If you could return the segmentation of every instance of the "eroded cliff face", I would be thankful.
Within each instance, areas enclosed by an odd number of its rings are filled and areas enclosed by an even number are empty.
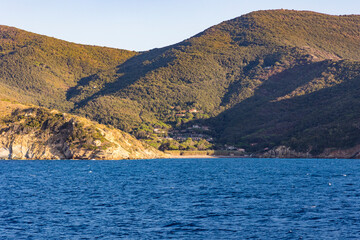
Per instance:
[[[0,108],[0,114],[2,114],[0,122],[0,159],[103,159],[115,160],[124,159],[160,158],[165,156],[163,153],[137,140],[128,134],[116,129],[110,128],[83,118],[42,108],[34,107],[28,107],[20,105],[15,108],[12,104],[4,104],[2,101]]]
[[[346,149],[326,148],[322,153],[317,155],[313,155],[308,152],[298,152],[293,150],[289,147],[283,146],[278,146],[263,153],[261,153],[256,155],[257,157],[266,158],[340,158],[349,159],[354,158],[359,159],[360,157],[360,145],[356,145],[356,146]]]
[[[289,147],[283,146],[279,146],[257,155],[258,157],[265,158],[312,158],[313,156],[309,153],[297,152],[293,150]]]
[[[347,149],[343,149],[327,148],[323,153],[318,156],[320,158],[354,158],[359,159],[360,157],[360,145],[356,145],[356,146]]]

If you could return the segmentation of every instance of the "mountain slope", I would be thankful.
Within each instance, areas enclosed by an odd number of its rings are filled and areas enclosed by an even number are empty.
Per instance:
[[[287,70],[280,75],[271,77],[255,92],[254,96],[240,103],[228,111],[224,112],[211,121],[216,124],[219,136],[222,142],[230,144],[236,144],[252,151],[256,151],[281,145],[291,146],[294,150],[305,152],[309,151],[313,154],[319,154],[327,148],[336,148],[340,149],[354,146],[360,143],[360,116],[359,112],[360,106],[360,62],[346,60],[336,61],[328,60]]]
[[[70,102],[66,101],[66,92],[77,83],[81,79],[98,72],[104,70],[114,67],[136,54],[135,52],[101,47],[97,47],[75,44],[9,27],[4,26],[0,26],[0,81],[1,97],[14,98],[20,101],[63,110],[70,110],[74,105]]]
[[[0,92],[4,96],[85,116],[104,124],[109,124],[143,138],[158,139],[156,132],[181,131],[194,124],[211,127],[210,135],[220,144],[236,145],[250,151],[260,151],[280,145],[290,146],[297,150],[319,154],[327,148],[343,148],[354,147],[358,142],[358,99],[360,60],[360,16],[335,16],[305,11],[274,10],[253,12],[219,24],[189,39],[171,46],[139,53],[120,50],[78,45],[5,27],[0,28],[1,57]]]
[[[131,59],[110,72],[93,76],[87,85],[79,85],[77,93],[72,95],[70,100],[76,103],[75,111],[95,118],[101,121],[101,117],[91,115],[91,109],[96,105],[96,112],[101,111],[102,102],[107,102],[106,96],[110,96],[120,102],[127,101],[138,103],[147,111],[154,113],[157,118],[166,121],[169,107],[178,105],[183,107],[189,105],[199,108],[210,116],[214,116],[253,95],[256,88],[265,82],[269,76],[278,74],[284,70],[295,66],[330,59],[336,60],[345,59],[358,60],[360,51],[358,47],[360,16],[332,16],[309,12],[285,11],[280,10],[255,12],[220,24],[211,28],[196,36],[176,45],[143,53]],[[89,90],[94,84],[103,86],[92,92]],[[142,108],[138,106],[137,115],[141,113]]]

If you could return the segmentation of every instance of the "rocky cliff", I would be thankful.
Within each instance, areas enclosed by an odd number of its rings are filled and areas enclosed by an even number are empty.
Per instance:
[[[258,154],[255,156],[262,158],[312,158],[313,156],[309,153],[297,152],[290,148],[291,147],[282,146],[278,146],[265,152],[260,154]]]
[[[343,149],[330,148],[326,148],[323,153],[322,153],[317,157],[322,158],[354,158],[359,159],[360,157],[360,145],[357,145],[351,148]]]
[[[37,107],[28,107],[23,105],[1,101],[0,104],[0,112],[1,116],[0,125],[0,159],[107,159],[111,160],[126,159],[131,159],[154,158],[164,157],[163,153],[137,140],[128,134],[118,130],[72,115]]]
[[[257,157],[264,158],[344,158],[349,159],[354,158],[359,159],[360,157],[360,145],[353,146],[355,147],[344,149],[331,148],[327,148],[320,154],[314,155],[309,152],[298,152],[286,146],[278,146],[272,149],[266,151],[262,153],[254,155]]]

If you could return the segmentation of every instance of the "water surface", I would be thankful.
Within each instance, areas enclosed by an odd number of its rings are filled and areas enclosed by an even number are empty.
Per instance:
[[[119,161],[0,161],[0,239],[172,239],[351,239],[360,239],[360,160],[272,159],[166,159],[162,160]]]

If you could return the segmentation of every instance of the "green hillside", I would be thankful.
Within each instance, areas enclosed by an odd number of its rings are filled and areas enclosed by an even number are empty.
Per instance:
[[[0,27],[0,92],[2,96],[20,101],[58,109],[87,117],[104,124],[109,124],[133,134],[160,148],[167,146],[182,146],[186,143],[163,143],[162,136],[170,135],[179,138],[194,136],[214,141],[215,146],[222,148],[224,144],[245,148],[250,151],[258,151],[280,145],[290,146],[299,151],[309,151],[319,153],[328,147],[341,148],[351,147],[358,143],[358,119],[357,115],[360,61],[360,15],[335,16],[305,11],[275,10],[253,12],[212,27],[187,40],[171,46],[138,53],[122,50],[79,45],[7,27]],[[194,124],[197,130],[191,129]]]
[[[253,95],[255,89],[259,86],[270,76],[297,65],[331,59],[349,59],[358,60],[360,55],[360,49],[358,49],[360,17],[356,16],[332,16],[309,12],[285,11],[265,11],[255,12],[217,25],[192,38],[170,47],[154,50],[140,54],[109,72],[94,76],[86,85],[80,85],[77,92],[70,100],[79,103],[78,109],[84,108],[88,109],[87,105],[105,101],[104,96],[111,96],[126,101],[134,101],[141,104],[148,111],[155,113],[156,117],[160,119],[166,118],[169,105],[177,105],[181,106],[194,105],[212,117]],[[102,85],[95,91],[91,90],[94,84]]]
[[[252,97],[238,104],[230,110],[224,112],[212,120],[216,127],[221,142],[235,145],[254,151],[281,145],[291,146],[294,150],[305,152],[310,150],[312,154],[319,154],[326,148],[343,148],[352,147],[360,143],[360,70],[360,62],[346,60],[338,61],[329,60],[296,67],[285,71],[279,75],[271,77],[257,89]]]
[[[12,98],[25,103],[31,103],[43,106],[55,108],[68,111],[73,108],[73,103],[66,100],[66,92],[76,85],[80,80],[89,76],[116,66],[136,54],[135,52],[101,47],[97,47],[75,44],[9,27],[4,26],[0,26],[0,91],[1,97]]]

